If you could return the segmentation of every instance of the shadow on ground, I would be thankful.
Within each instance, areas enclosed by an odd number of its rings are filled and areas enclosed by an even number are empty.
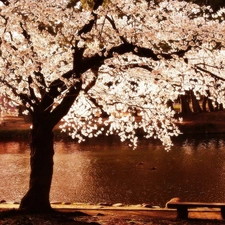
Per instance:
[[[194,218],[186,220],[181,220],[174,218],[174,214],[170,216],[159,212],[155,212],[155,214],[149,214],[148,212],[136,211],[117,210],[112,211],[104,210],[106,211],[100,210],[78,211],[70,210],[54,211],[50,213],[40,214],[31,214],[19,211],[20,210],[2,210],[0,213],[0,225],[196,225],[205,225],[224,224],[224,221],[220,219],[196,219]]]

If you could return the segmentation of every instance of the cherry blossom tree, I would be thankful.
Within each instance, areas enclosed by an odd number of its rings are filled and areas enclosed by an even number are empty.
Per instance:
[[[172,146],[171,137],[179,134],[174,117],[174,112],[167,104],[169,100],[173,101],[179,95],[192,89],[196,96],[210,94],[211,99],[224,104],[225,78],[224,74],[225,56],[224,46],[225,24],[224,20],[225,10],[222,9],[215,13],[208,7],[203,7],[182,1],[171,0],[157,1],[135,0],[94,0],[90,1],[66,0],[50,0],[46,1],[26,0],[2,0],[0,7],[0,95],[10,99],[11,105],[23,105],[32,118],[31,141],[30,145],[31,151],[30,163],[31,167],[29,190],[23,198],[20,205],[20,209],[37,212],[51,210],[49,196],[53,171],[53,129],[59,122],[63,120],[62,130],[68,132],[70,136],[79,142],[102,134],[107,135],[118,134],[121,141],[128,140],[134,149],[138,142],[137,133],[141,131],[146,138],[159,138],[167,151]],[[1,109],[6,110],[2,104]]]

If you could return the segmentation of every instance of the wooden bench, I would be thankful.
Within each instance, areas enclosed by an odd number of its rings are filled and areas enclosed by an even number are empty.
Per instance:
[[[193,202],[173,202],[171,201],[166,204],[167,208],[176,209],[177,209],[177,214],[178,218],[183,219],[187,219],[188,217],[188,209],[191,208],[199,208],[203,207],[212,208],[220,208],[221,210],[221,215],[224,220],[225,218],[225,203],[211,203]]]

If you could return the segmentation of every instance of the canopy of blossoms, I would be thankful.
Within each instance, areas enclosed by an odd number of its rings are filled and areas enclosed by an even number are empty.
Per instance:
[[[25,106],[27,111],[31,113],[44,94],[49,93],[55,81],[60,80],[64,84],[57,88],[58,94],[53,100],[51,111],[60,104],[70,87],[78,82],[82,82],[82,87],[69,113],[64,119],[63,130],[68,131],[73,138],[77,138],[81,141],[88,137],[97,136],[101,134],[118,134],[122,141],[128,139],[135,148],[137,144],[137,134],[140,129],[147,139],[151,137],[160,139],[168,150],[172,144],[171,136],[178,135],[179,131],[175,124],[174,111],[167,106],[168,99],[174,101],[178,96],[188,90],[193,90],[196,95],[210,95],[211,99],[224,104],[225,76],[225,20],[225,8],[213,13],[210,7],[202,7],[182,1],[166,0],[156,4],[152,1],[140,0],[108,0],[96,8],[84,1],[66,0],[50,0],[46,1],[26,0],[3,1],[0,8],[0,94],[10,100],[12,104]],[[76,50],[81,50],[83,66],[79,75],[72,69],[80,62],[73,57]]]

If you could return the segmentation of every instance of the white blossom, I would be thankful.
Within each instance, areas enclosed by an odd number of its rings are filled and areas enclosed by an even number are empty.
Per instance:
[[[212,100],[224,104],[225,81],[225,23],[224,19],[225,9],[221,9],[214,13],[210,8],[175,0],[165,0],[157,4],[143,0],[122,0],[109,1],[94,11],[82,6],[83,2],[79,1],[72,7],[68,7],[69,0],[46,1],[26,0],[11,0],[9,5],[0,4],[0,35],[1,39],[0,52],[0,95],[7,98],[16,104],[24,104],[28,110],[32,111],[45,94],[48,95],[55,81],[62,81],[64,86],[56,90],[60,93],[58,97],[53,99],[52,110],[61,102],[70,88],[82,81],[81,90],[70,111],[64,119],[62,129],[81,142],[87,138],[104,134],[118,134],[122,141],[129,140],[135,149],[138,142],[137,133],[140,129],[146,138],[159,138],[168,150],[172,146],[171,137],[179,134],[174,117],[174,112],[166,106],[169,99],[173,101],[187,90],[193,90],[195,94],[207,95],[208,91]],[[90,70],[82,72],[81,77],[76,74],[69,78],[62,76],[74,68],[74,46],[84,50],[82,57],[87,59],[99,55],[102,61],[97,74]],[[134,50],[122,53],[111,50],[125,43],[135,46]],[[79,36],[79,31],[95,19],[93,27],[88,31]],[[151,54],[145,55],[140,53],[145,49],[151,50]],[[25,103],[20,98],[24,95],[31,99]],[[6,109],[6,104],[1,103],[2,111]],[[92,81],[96,81],[92,88],[88,89]],[[105,112],[108,117],[102,117]]]

